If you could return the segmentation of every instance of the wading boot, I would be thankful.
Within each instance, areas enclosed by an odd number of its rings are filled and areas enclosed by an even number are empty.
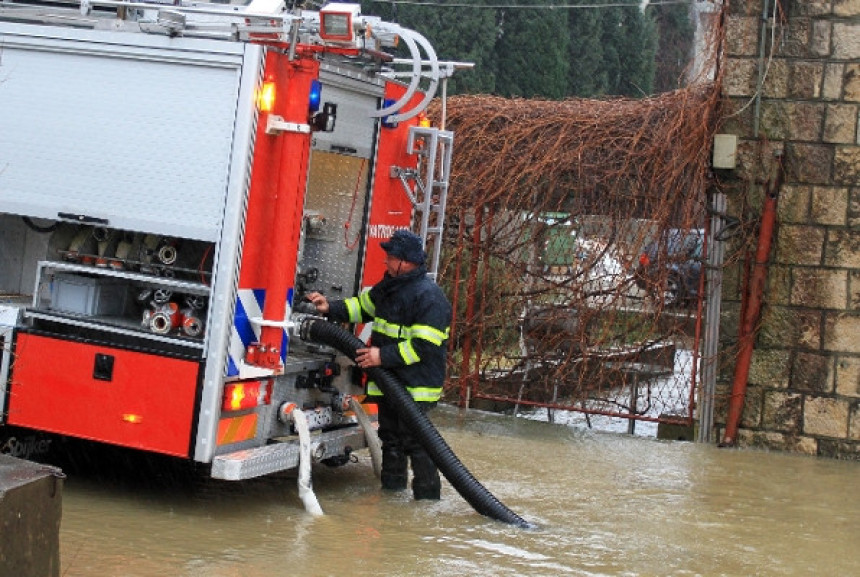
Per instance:
[[[382,455],[381,484],[382,488],[386,490],[396,491],[405,490],[407,487],[408,474],[407,467],[407,457],[399,448],[395,450],[383,448]]]
[[[414,452],[411,456],[411,462],[413,473],[413,478],[412,485],[413,495],[416,500],[440,500],[441,482],[438,470],[435,464],[428,454],[422,450]]]

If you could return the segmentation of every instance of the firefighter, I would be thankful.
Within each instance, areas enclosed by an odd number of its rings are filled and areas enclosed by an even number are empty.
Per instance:
[[[372,287],[351,298],[328,301],[324,295],[314,291],[306,296],[318,311],[334,321],[357,323],[373,322],[371,345],[356,351],[356,364],[362,368],[381,367],[391,370],[407,389],[421,410],[426,412],[435,407],[441,397],[446,365],[447,343],[452,315],[451,306],[440,287],[427,276],[426,257],[420,236],[406,230],[399,230],[381,245],[386,254],[386,272],[382,280]],[[407,486],[407,457],[411,462],[413,475],[412,490],[415,499],[439,499],[441,486],[438,469],[425,450],[412,434],[408,424],[401,419],[396,407],[390,405],[372,380],[368,384],[367,395],[378,403],[379,435],[382,445],[382,461],[381,482],[384,490],[404,490]]]

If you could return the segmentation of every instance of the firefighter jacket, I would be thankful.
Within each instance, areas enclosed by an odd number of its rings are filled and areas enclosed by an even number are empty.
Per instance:
[[[452,316],[451,306],[440,287],[428,277],[426,267],[422,266],[408,273],[394,277],[387,274],[380,282],[355,297],[329,302],[329,319],[354,323],[374,322],[370,341],[373,346],[379,347],[382,367],[394,372],[416,401],[436,402],[440,399],[445,377],[447,344]],[[371,397],[383,394],[374,382],[369,382],[367,392]]]

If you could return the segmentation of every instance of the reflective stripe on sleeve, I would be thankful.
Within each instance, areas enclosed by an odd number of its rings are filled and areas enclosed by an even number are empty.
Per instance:
[[[349,322],[354,323],[358,323],[362,321],[359,299],[355,297],[350,297],[344,301],[347,310],[348,318]]]
[[[405,340],[398,344],[398,348],[401,357],[405,364],[408,365],[415,364],[421,360],[419,356],[412,345],[411,340]]]
[[[366,289],[359,294],[358,299],[361,306],[366,313],[370,316],[375,318],[375,305],[370,297],[370,290]]]

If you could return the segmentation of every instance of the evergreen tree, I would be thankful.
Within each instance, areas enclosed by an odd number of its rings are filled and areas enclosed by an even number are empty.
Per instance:
[[[648,7],[649,11],[653,10],[654,17],[658,30],[658,46],[656,57],[655,91],[662,92],[673,90],[686,84],[685,74],[693,59],[695,28],[695,23],[693,19],[693,12],[688,4],[670,4]]]
[[[448,94],[467,93],[493,93],[496,89],[496,39],[497,35],[496,12],[491,9],[478,7],[474,8],[437,9],[439,30],[435,36],[440,60],[470,62],[475,65],[472,69],[458,72],[449,80]],[[486,4],[488,0],[479,0],[474,4]]]
[[[653,91],[655,68],[654,61],[657,43],[656,25],[650,15],[633,6],[611,6],[603,9],[602,28],[603,51],[608,80],[607,93],[611,95],[637,97],[650,95]]]
[[[622,12],[623,18],[621,27],[627,40],[619,46],[619,52],[621,64],[621,81],[618,87],[618,94],[634,97],[641,97],[648,96],[653,94],[655,70],[655,60],[657,45],[657,28],[650,11],[644,12],[637,7],[623,7]]]
[[[608,81],[607,72],[605,67],[603,46],[601,40],[602,12],[598,9],[571,9],[569,13],[570,54],[568,94],[579,97],[590,97],[601,96],[607,92]]]
[[[482,7],[489,0],[474,0],[475,7],[445,7],[442,1],[437,6],[415,5],[399,5],[382,2],[362,1],[362,13],[374,15],[416,31],[425,36],[432,45],[441,61],[471,62],[475,65],[472,69],[458,72],[448,81],[448,94],[465,93],[494,93],[496,88],[495,73],[496,14],[494,10]]]
[[[600,41],[602,45],[602,54],[603,72],[606,76],[606,86],[604,94],[617,96],[621,94],[618,89],[622,81],[622,70],[621,55],[619,48],[626,40],[623,30],[623,16],[621,7],[613,6],[608,6],[601,9],[600,29]]]
[[[441,0],[432,5],[396,4],[383,0],[364,0],[362,4],[363,13],[380,17],[418,31],[430,41],[441,60],[474,62],[474,69],[457,72],[448,82],[448,93],[490,93],[505,96],[536,97],[559,99],[572,95],[581,97],[616,96],[641,97],[673,86],[665,79],[678,76],[677,68],[661,67],[660,83],[655,85],[658,41],[663,51],[676,51],[658,62],[680,62],[679,52],[690,48],[679,48],[679,41],[693,36],[680,14],[687,8],[673,7],[647,8],[644,14],[638,6],[616,6],[609,0],[601,0],[607,5],[595,7],[546,9],[545,5],[571,0],[520,0],[533,8],[494,8],[495,0],[473,0],[474,7],[448,6]],[[658,35],[658,22],[664,35]]]
[[[496,92],[504,96],[541,97],[553,99],[563,98],[567,93],[569,64],[569,30],[567,24],[567,14],[563,10],[519,8],[519,9],[500,9],[499,39],[496,45],[497,65]],[[530,5],[545,5],[549,0],[527,0]]]

